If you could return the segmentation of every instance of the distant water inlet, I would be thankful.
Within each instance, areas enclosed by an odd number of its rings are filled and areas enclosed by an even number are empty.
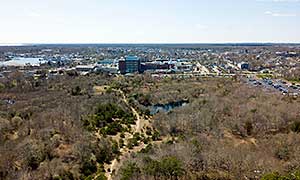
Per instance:
[[[26,58],[20,57],[16,57],[9,61],[1,62],[0,61],[0,66],[29,66],[27,65],[32,66],[38,66],[43,63],[45,63],[45,61],[40,58]]]
[[[188,100],[182,100],[178,101],[165,104],[156,104],[150,107],[150,114],[152,115],[156,114],[160,112],[169,112],[175,108],[186,106],[189,102]]]

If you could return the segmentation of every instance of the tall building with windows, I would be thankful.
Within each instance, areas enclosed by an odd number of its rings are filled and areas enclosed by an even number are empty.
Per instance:
[[[129,73],[136,73],[140,72],[141,68],[139,67],[141,67],[141,63],[139,58],[136,56],[127,56],[125,59],[125,67],[126,71],[124,72]]]
[[[141,63],[140,59],[136,56],[126,56],[125,59],[123,58],[122,57],[119,61],[119,70],[121,74],[132,73],[137,73],[141,72]]]

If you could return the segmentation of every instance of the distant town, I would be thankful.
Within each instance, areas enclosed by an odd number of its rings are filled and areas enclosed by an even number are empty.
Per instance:
[[[283,94],[298,96],[300,87],[298,75],[300,66],[300,45],[294,44],[169,44],[161,45],[149,44],[125,45],[127,44],[98,45],[94,44],[90,45],[79,45],[39,45],[17,46],[4,46],[0,47],[0,66],[1,68],[0,77],[5,77],[15,70],[23,71],[26,76],[32,76],[36,78],[49,78],[66,73],[75,72],[81,75],[88,75],[91,73],[106,73],[112,75],[116,75],[133,76],[139,73],[146,73],[159,78],[168,77],[178,77],[182,78],[197,77],[232,77],[236,76],[243,77],[244,82],[256,86],[260,86],[267,90],[280,92]]]

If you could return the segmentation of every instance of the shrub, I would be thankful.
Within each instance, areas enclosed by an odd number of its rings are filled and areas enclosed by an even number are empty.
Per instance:
[[[150,138],[148,137],[144,137],[143,140],[144,144],[148,144],[150,142]]]
[[[26,166],[30,167],[33,171],[34,170],[38,168],[40,163],[41,163],[42,159],[41,161],[41,158],[35,155],[31,154],[28,158],[27,156],[26,162]]]
[[[175,157],[167,157],[163,159],[162,160],[160,164],[161,164],[161,169],[163,170],[163,174],[168,177],[178,177],[183,175],[184,171],[184,169],[182,167],[182,162]]]
[[[245,128],[248,136],[249,135],[250,136],[252,134],[253,128],[252,122],[248,121],[245,122]]]
[[[133,147],[138,145],[138,140],[136,138],[132,138],[128,140],[127,148],[128,147],[130,149],[134,148]]]
[[[26,148],[25,146],[25,162],[24,162],[26,166],[30,168],[32,170],[34,170],[38,168],[41,162],[43,162],[46,156],[44,149],[44,148],[39,146],[35,144],[28,144]]]
[[[0,83],[0,92],[1,92],[5,89],[5,85],[2,83]]]
[[[125,135],[123,131],[120,135],[121,138],[125,138]]]
[[[112,153],[115,154],[119,154],[120,153],[119,148],[119,146],[117,142],[115,141],[113,141],[112,146]]]
[[[150,116],[151,115],[151,111],[149,109],[145,109],[143,112],[146,116]]]
[[[140,153],[144,153],[144,154],[148,153],[153,149],[153,145],[152,144],[148,144],[147,146],[140,151]]]
[[[147,127],[146,130],[146,135],[151,136],[152,135],[152,131],[150,127]]]
[[[105,163],[109,163],[114,157],[112,153],[112,152],[111,148],[112,149],[110,144],[106,143],[101,143],[101,145],[99,145],[95,151],[95,154],[97,162],[102,164]]]
[[[155,130],[152,136],[152,140],[155,141],[161,140],[160,139],[160,133],[159,132]]]
[[[121,180],[130,180],[132,177],[137,176],[139,175],[141,171],[139,167],[138,167],[136,163],[131,163],[131,162],[127,164],[122,168],[121,169]]]
[[[121,149],[124,145],[124,140],[123,139],[119,139],[119,146]]]
[[[268,174],[264,175],[261,179],[262,180],[300,180],[300,171],[298,171],[284,175],[280,175],[279,173],[275,172]]]
[[[85,176],[88,176],[96,172],[97,171],[97,167],[95,162],[90,160],[91,161],[85,161],[82,165],[80,169],[81,173]]]
[[[122,131],[123,130],[122,125],[117,122],[112,122],[114,123],[109,124],[105,127],[101,129],[101,133],[104,135],[117,135],[117,133]]]
[[[300,121],[296,121],[292,124],[291,129],[292,131],[296,133],[300,133]]]
[[[141,137],[139,133],[135,133],[133,136],[133,138],[137,140],[138,141],[142,140],[141,139]]]
[[[93,179],[96,180],[107,180],[107,178],[103,172],[101,173],[95,178]]]
[[[139,94],[138,97],[134,97],[137,98],[138,98],[138,102],[143,105],[146,106],[150,106],[151,104],[150,100],[151,98],[150,94],[142,95],[144,94]]]
[[[81,90],[82,89],[78,86],[74,87],[76,88],[72,88],[71,93],[72,96],[77,96],[82,95]]]
[[[289,161],[290,155],[289,148],[286,146],[282,147],[281,147],[278,149],[277,150],[275,153],[275,155],[278,159],[287,161],[288,159]]]
[[[153,160],[149,158],[147,158],[145,159],[146,163],[144,170],[146,174],[156,177],[161,176],[171,179],[175,178],[175,179],[183,175],[184,174],[184,170],[182,166],[183,166],[181,161],[176,158],[177,157],[166,157],[162,159],[159,161]]]
[[[113,103],[108,103],[110,104],[99,104],[96,109],[95,113],[88,118],[88,119],[84,121],[84,125],[87,126],[92,126],[100,128],[104,127],[111,123],[114,123],[114,119],[120,119],[122,120],[118,123],[121,124],[126,124],[124,125],[130,124],[134,124],[135,122],[135,118],[131,112],[125,112],[122,108],[117,105]],[[118,124],[114,124],[115,127]]]
[[[147,163],[146,164],[143,169],[145,173],[145,174],[156,177],[160,175],[161,172],[160,163],[159,161],[152,160],[151,158],[147,157],[143,160]]]

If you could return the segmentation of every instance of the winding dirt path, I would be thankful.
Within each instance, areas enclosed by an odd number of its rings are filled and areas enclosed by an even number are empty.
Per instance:
[[[120,151],[121,155],[117,158],[112,161],[111,164],[105,164],[104,166],[105,172],[105,176],[106,176],[108,180],[112,180],[113,174],[115,172],[120,168],[120,166],[124,160],[128,158],[132,152],[138,152],[143,149],[146,145],[142,142],[137,146],[133,147],[133,149],[129,149],[125,146],[128,144],[129,139],[133,138],[133,135],[136,133],[142,133],[142,130],[145,124],[149,125],[144,118],[145,117],[140,116],[138,112],[134,107],[130,106],[129,102],[128,101],[124,92],[120,90],[115,90],[120,93],[122,97],[122,99],[128,107],[129,107],[136,118],[136,123],[132,128],[132,132],[134,133],[127,133],[125,134],[124,143],[126,145],[119,149],[121,150]],[[97,176],[93,179],[95,179],[99,176]]]
[[[133,138],[135,133],[139,133],[145,135],[143,136],[148,137],[142,129],[148,127],[152,128],[150,121],[150,119],[145,119],[145,117],[141,116],[140,115],[136,109],[130,105],[126,97],[125,93],[121,90],[116,90],[114,91],[120,93],[122,99],[128,107],[129,107],[136,118],[136,124],[131,127],[131,133],[125,133],[125,137],[123,138],[124,142],[125,145],[119,150],[121,155],[117,158],[116,158],[109,164],[104,164],[105,174],[107,178],[107,180],[113,180],[114,173],[118,171],[125,160],[129,158],[131,154],[132,153],[136,153],[140,151],[147,146],[143,142],[139,142],[139,146],[135,146],[131,149],[130,149],[126,146],[131,138]],[[159,141],[151,142],[156,144],[157,145],[161,144],[169,139],[168,137],[165,137]],[[120,132],[117,136],[112,136],[112,139],[116,140],[117,142],[120,138]],[[100,174],[94,177],[94,180],[98,178]],[[95,135],[97,135],[99,138],[100,134],[99,133]]]

